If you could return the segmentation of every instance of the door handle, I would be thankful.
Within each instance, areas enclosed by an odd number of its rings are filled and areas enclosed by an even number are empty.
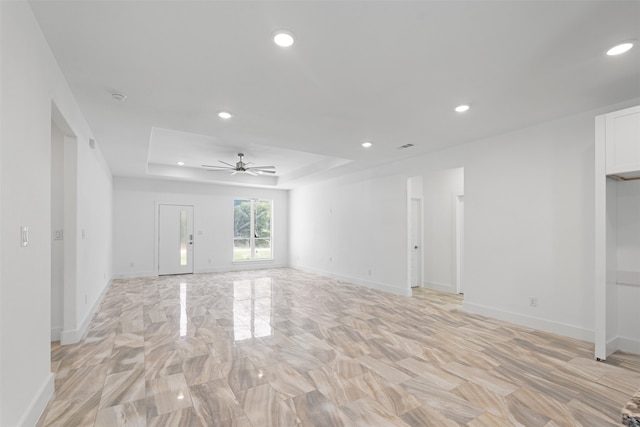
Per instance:
[[[414,249],[418,249],[418,245],[416,245],[415,244]]]

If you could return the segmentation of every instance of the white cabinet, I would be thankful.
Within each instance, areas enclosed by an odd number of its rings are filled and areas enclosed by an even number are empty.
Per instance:
[[[640,106],[633,107],[610,113],[605,115],[606,143],[606,175],[619,175],[625,177],[630,173],[634,173],[633,176],[637,176],[637,172],[640,171]]]

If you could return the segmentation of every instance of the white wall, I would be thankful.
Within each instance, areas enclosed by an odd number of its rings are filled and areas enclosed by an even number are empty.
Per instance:
[[[288,216],[288,191],[280,190],[156,180],[125,178],[114,178],[114,271],[116,277],[133,277],[157,275],[156,232],[156,203],[174,203],[194,206],[194,273],[224,271],[253,268],[271,268],[287,266],[289,257]],[[242,197],[273,200],[273,247],[274,259],[270,261],[244,262],[232,262],[233,238],[233,199]]]
[[[75,183],[76,198],[75,215],[75,223],[69,237],[75,245],[75,294],[69,304],[76,307],[75,317],[71,326],[66,325],[61,337],[68,343],[77,342],[85,332],[113,275],[113,188],[112,177],[97,144],[95,149],[90,148],[89,138],[80,137],[66,141],[67,149],[74,151],[73,155],[65,157],[65,165],[67,158],[75,158],[77,171]],[[65,206],[65,223],[74,223],[66,220],[67,212],[75,210],[73,206]],[[68,198],[66,203],[73,203]]]
[[[292,265],[307,269],[349,278],[358,283],[402,291],[407,272],[407,219],[406,182],[409,177],[464,166],[465,196],[465,306],[467,310],[541,329],[593,341],[594,319],[594,116],[618,107],[607,107],[510,133],[489,138],[387,165],[374,172],[365,172],[313,186],[291,190],[291,243]],[[537,297],[538,307],[529,307],[529,297]],[[372,279],[367,273],[369,266],[380,273]]]
[[[91,133],[42,34],[27,2],[0,2],[1,78],[0,90],[1,108],[0,223],[1,243],[0,284],[0,426],[34,425],[53,391],[53,377],[50,371],[51,293],[51,191],[52,145],[51,136],[52,102],[57,106],[79,141],[88,141]],[[80,153],[78,161],[87,162],[79,167],[84,175],[75,177],[80,186],[91,186],[96,198],[104,198],[104,202],[97,207],[111,212],[108,195],[111,191],[110,175],[98,150],[91,157]],[[80,278],[87,281],[78,286],[93,289],[92,297],[108,284],[108,277],[98,281],[88,269],[95,266],[81,264],[74,260]],[[95,201],[84,199],[86,190],[77,201],[78,218],[89,223],[86,217],[97,214],[89,204]],[[85,248],[88,252],[106,254],[111,252],[110,237]],[[19,230],[22,225],[30,227],[30,244],[25,248],[19,246]],[[104,235],[111,235],[110,222],[88,224],[91,235],[99,228]],[[106,256],[98,262],[102,266],[100,278],[105,270],[109,276],[110,258]],[[88,300],[87,306],[94,306],[96,301]],[[78,314],[89,311],[79,307]]]
[[[410,295],[407,274],[407,176],[396,175],[381,177],[366,177],[361,180],[342,179],[293,190],[290,197],[291,265],[297,268],[326,275],[402,295]]]
[[[464,195],[464,172],[462,168],[456,168],[428,173],[423,176],[423,193],[424,207],[423,212],[424,236],[424,286],[435,289],[451,292],[456,292],[456,195]]]

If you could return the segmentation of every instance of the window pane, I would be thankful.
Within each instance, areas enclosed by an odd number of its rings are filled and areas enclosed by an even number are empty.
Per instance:
[[[187,266],[187,212],[181,209],[180,214],[180,266]]]
[[[251,218],[251,200],[234,200],[234,238],[250,238]]]
[[[254,259],[272,259],[270,239],[255,239],[255,252]]]
[[[264,201],[260,200],[255,202],[255,238],[267,238],[271,237],[271,201]]]
[[[241,260],[247,260],[251,259],[251,255],[250,240],[248,239],[234,239],[234,252],[233,259],[234,261]]]

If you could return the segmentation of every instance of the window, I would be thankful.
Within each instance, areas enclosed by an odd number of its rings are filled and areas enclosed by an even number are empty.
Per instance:
[[[234,234],[233,261],[260,260],[268,260],[272,259],[272,201],[267,200],[245,199],[236,199],[234,202]]]

